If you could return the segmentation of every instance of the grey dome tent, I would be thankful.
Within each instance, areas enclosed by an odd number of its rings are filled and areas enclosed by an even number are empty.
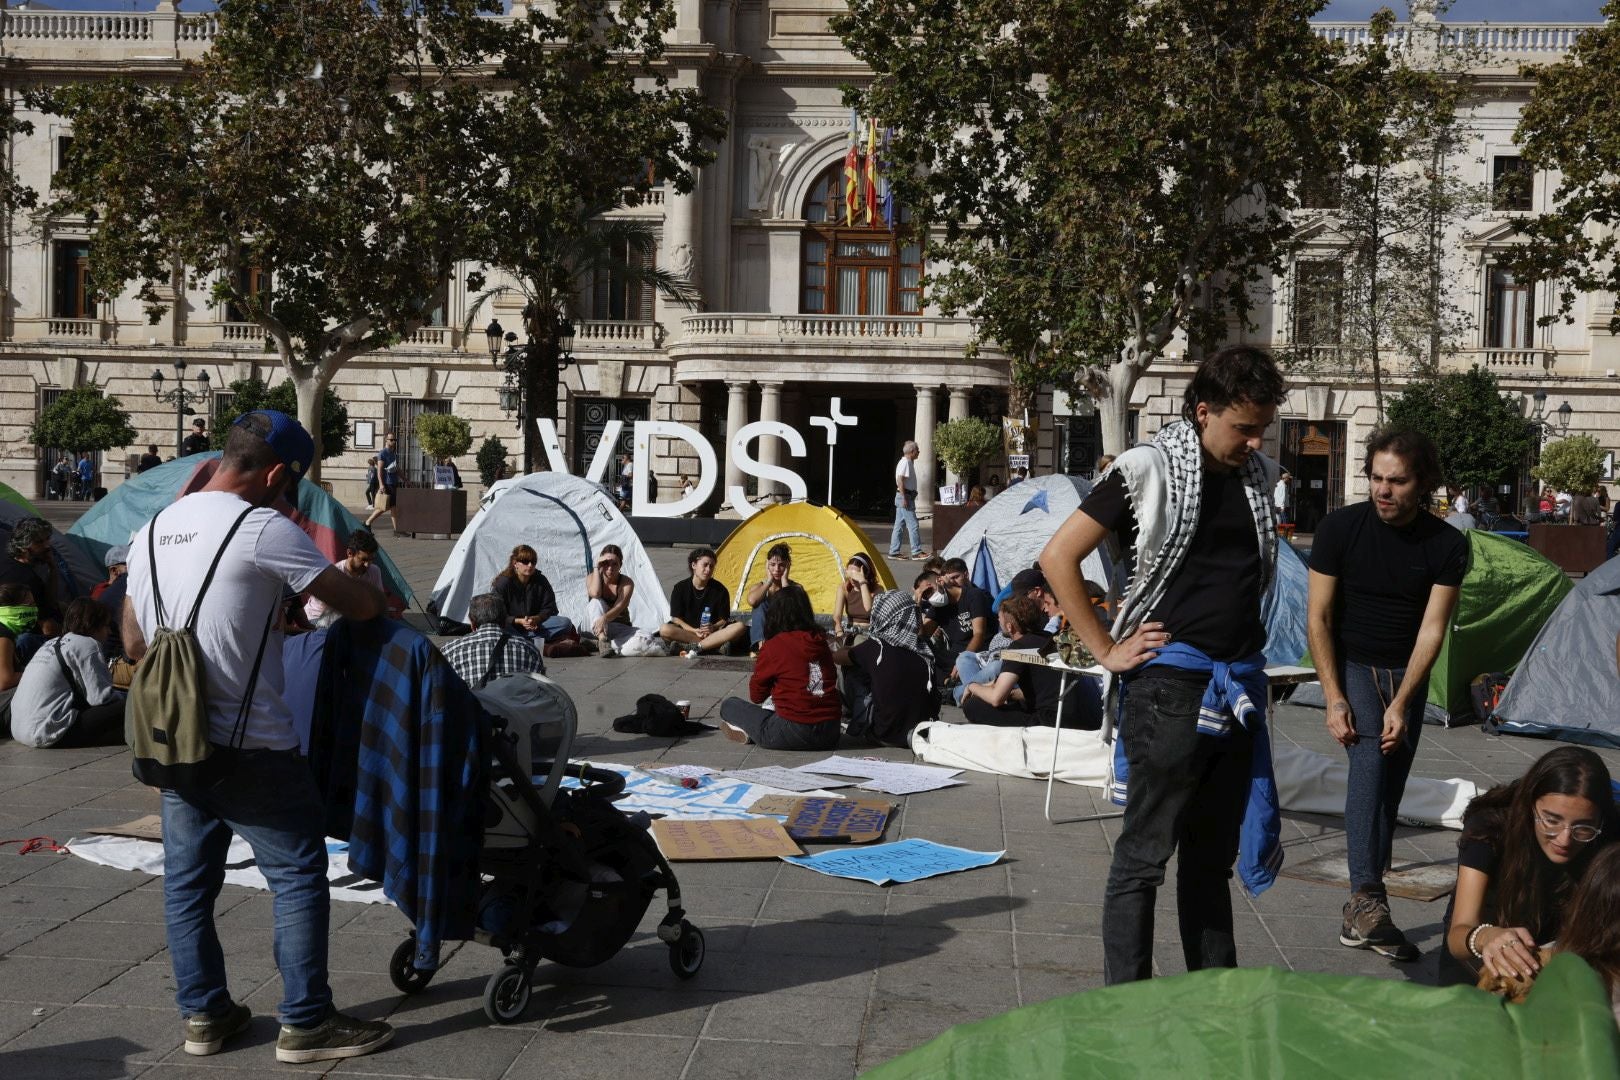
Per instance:
[[[1494,721],[1500,733],[1550,737],[1583,744],[1620,748],[1620,679],[1616,679],[1616,644],[1620,629],[1620,559],[1610,559],[1577,583],[1532,641],[1494,712]]]
[[[968,519],[940,553],[945,558],[962,558],[969,568],[973,582],[994,596],[1021,570],[1034,565],[1049,539],[1091,490],[1092,484],[1084,478],[1053,473],[1024,480],[996,495]],[[1082,574],[1117,596],[1122,580],[1110,567],[1102,549],[1089,554],[1082,564]]]

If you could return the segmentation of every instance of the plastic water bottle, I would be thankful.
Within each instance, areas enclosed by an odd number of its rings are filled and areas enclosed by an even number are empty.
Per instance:
[[[700,618],[700,626],[708,626],[711,620],[711,607],[705,606],[702,610]]]

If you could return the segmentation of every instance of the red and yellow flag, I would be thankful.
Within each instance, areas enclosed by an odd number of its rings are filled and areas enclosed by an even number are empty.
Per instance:
[[[878,151],[875,121],[868,117],[867,145],[865,167],[865,205],[867,226],[872,227],[877,226],[880,216],[878,181]]]
[[[859,121],[856,113],[851,109],[851,126],[844,169],[845,188],[844,193],[845,215],[848,224],[854,225],[860,208]]]

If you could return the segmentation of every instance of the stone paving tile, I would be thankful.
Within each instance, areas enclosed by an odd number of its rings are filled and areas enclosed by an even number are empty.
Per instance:
[[[508,1075],[516,1080],[532,1078],[547,1080],[600,1080],[608,1070],[603,1063],[620,1061],[633,1062],[636,1077],[681,1077],[698,1042],[695,1037],[656,1034],[620,1033],[605,1035],[582,1032],[562,1036],[546,1030],[531,1041],[515,1059]]]
[[[126,1006],[73,1005],[57,1012],[5,1044],[4,1052],[48,1052],[61,1058],[130,1063],[158,1061],[177,1047],[182,1040],[182,1027],[171,1010]]]
[[[326,1076],[366,1076],[383,1075],[424,1076],[457,1080],[495,1080],[507,1074],[514,1060],[538,1034],[531,1028],[490,1025],[480,1008],[470,1013],[425,1025],[400,1025],[393,1041],[376,1054],[338,1062]]]
[[[856,1058],[854,1046],[798,1043],[789,1045],[759,1042],[734,1042],[706,1038],[699,1040],[685,1075],[710,1080],[828,1080],[852,1076]]]
[[[164,927],[150,924],[126,924],[100,923],[73,920],[11,949],[7,955],[83,959],[138,963],[149,959],[165,947]]]
[[[58,1004],[38,1005],[22,1002],[0,1002],[0,1045],[38,1025],[48,1018],[67,1006]],[[0,1051],[0,1066],[4,1066],[5,1058],[4,1053]]]
[[[150,1073],[151,1063],[144,1060],[127,1062],[65,1057],[53,1051],[11,1051],[0,1048],[0,1065],[7,1080],[130,1080]]]
[[[764,1040],[773,1043],[800,1043],[854,1046],[860,1038],[860,1025],[866,1009],[866,995],[785,992],[771,995],[744,995],[717,1002],[702,1034],[704,1039]]]

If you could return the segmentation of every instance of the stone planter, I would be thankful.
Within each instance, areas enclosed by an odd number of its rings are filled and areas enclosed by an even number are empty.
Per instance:
[[[968,519],[977,511],[978,507],[969,507],[965,505],[947,505],[936,503],[933,509],[930,543],[930,551],[941,552]]]
[[[467,521],[467,492],[463,489],[401,488],[396,491],[395,516],[398,531],[412,535],[427,534],[449,537],[464,532]]]
[[[1602,526],[1533,523],[1528,526],[1528,544],[1567,573],[1587,574],[1605,562],[1606,533]]]

